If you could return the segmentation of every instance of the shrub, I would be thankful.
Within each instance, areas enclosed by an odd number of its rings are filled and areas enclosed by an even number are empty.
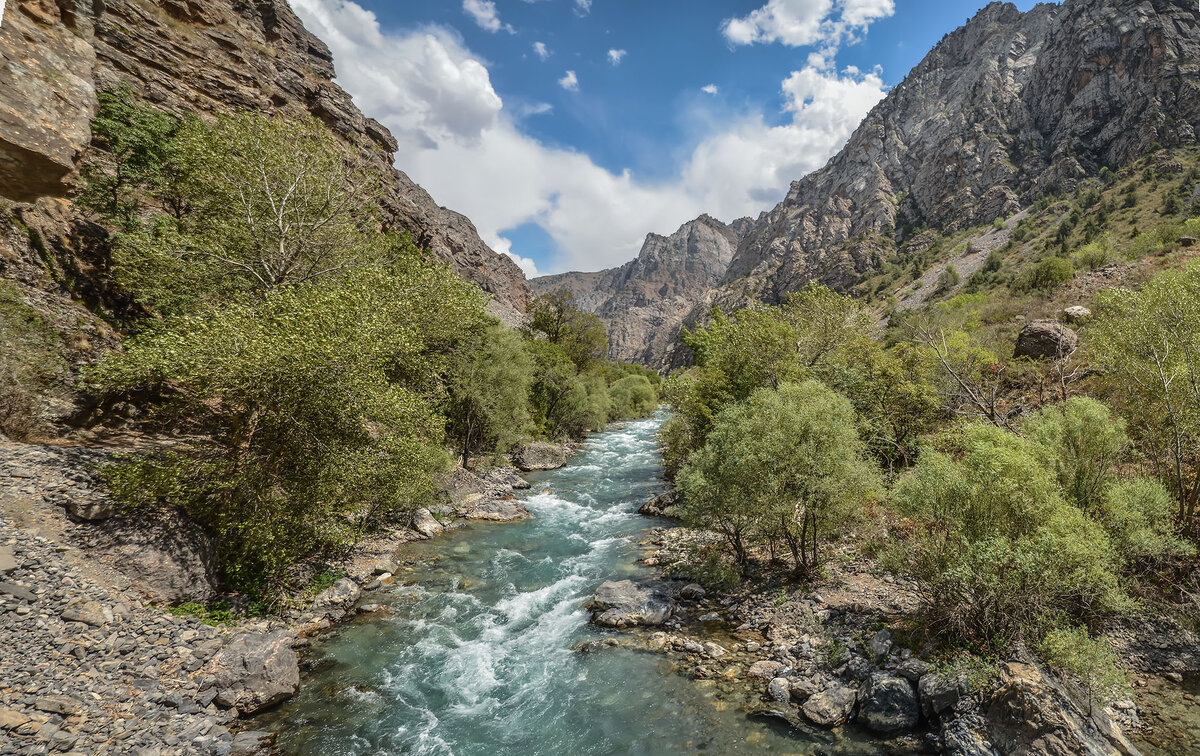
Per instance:
[[[611,400],[611,406],[608,411],[608,419],[648,417],[656,410],[658,402],[657,394],[648,377],[640,375],[629,375],[608,386],[608,393]]]
[[[1043,291],[1055,288],[1070,280],[1074,274],[1074,267],[1070,261],[1062,257],[1055,257],[1046,258],[1028,267],[1015,278],[1013,284],[1016,289],[1022,291]]]
[[[1095,270],[1105,266],[1113,260],[1114,254],[1110,238],[1105,235],[1101,240],[1084,245],[1074,254],[1074,263],[1077,268],[1088,270]]]
[[[40,415],[42,404],[41,398],[54,384],[65,380],[69,374],[69,367],[64,357],[65,347],[57,333],[39,312],[27,305],[19,288],[9,281],[0,280],[0,434],[21,440],[29,438],[43,428],[44,422]]]
[[[1030,440],[1039,443],[1053,454],[1053,464],[1059,483],[1069,500],[1086,512],[1092,508],[1111,476],[1111,468],[1122,456],[1128,444],[1124,421],[1113,417],[1108,407],[1096,400],[1084,397],[1072,397],[1062,404],[1047,406],[1027,418],[1022,424],[1022,430]]]
[[[916,521],[916,534],[906,547],[909,568],[921,588],[932,628],[948,635],[988,645],[1003,645],[1044,628],[1059,612],[1084,617],[1121,608],[1127,603],[1117,584],[1118,560],[1103,530],[1077,508],[1064,503],[1045,463],[1048,452],[1038,445],[997,427],[975,422],[942,438],[942,447],[925,451],[912,471],[900,478],[893,492],[899,511]]]
[[[1172,519],[1175,502],[1168,491],[1159,481],[1148,478],[1133,478],[1110,484],[1099,498],[1096,516],[1107,532],[1114,547],[1126,562],[1135,564],[1171,556],[1193,554],[1195,549],[1175,535]]]
[[[1089,715],[1097,707],[1102,708],[1117,699],[1128,694],[1130,690],[1128,680],[1113,649],[1103,637],[1092,639],[1084,626],[1071,629],[1056,629],[1047,634],[1038,647],[1047,662],[1053,667],[1067,675],[1069,685],[1087,708]]]
[[[948,263],[939,276],[933,294],[936,296],[949,292],[961,283],[961,277],[952,263]]]

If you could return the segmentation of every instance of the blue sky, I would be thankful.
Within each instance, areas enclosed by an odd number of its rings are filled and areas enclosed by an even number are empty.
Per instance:
[[[365,111],[392,129],[401,145],[395,161],[441,203],[470,216],[489,245],[515,256],[529,274],[608,267],[634,257],[646,232],[666,233],[703,211],[725,220],[767,209],[781,199],[789,182],[822,165],[841,146],[867,110],[909,71],[941,37],[966,21],[978,8],[976,2],[881,0],[443,0],[293,0],[299,15],[333,50],[340,81]]]

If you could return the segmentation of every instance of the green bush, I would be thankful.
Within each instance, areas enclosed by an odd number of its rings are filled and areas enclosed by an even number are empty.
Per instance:
[[[1096,400],[1084,397],[1071,397],[1066,403],[1047,406],[1024,420],[1022,430],[1030,440],[1038,443],[1053,454],[1053,465],[1059,483],[1069,500],[1086,512],[1091,510],[1111,476],[1113,467],[1123,455],[1129,443],[1123,420],[1114,417],[1108,407]]]
[[[1070,260],[1057,256],[1046,258],[1028,267],[1014,278],[1013,287],[1020,291],[1046,291],[1057,287],[1070,280],[1074,275],[1075,270]]]
[[[1047,634],[1038,647],[1041,654],[1050,665],[1067,676],[1069,686],[1087,708],[1089,714],[1130,693],[1128,680],[1113,649],[1103,637],[1091,638],[1084,626],[1071,629],[1056,629]]]
[[[54,384],[67,382],[70,370],[65,357],[65,346],[57,333],[39,312],[27,305],[19,288],[12,282],[0,280],[0,434],[19,440],[28,439],[43,429],[44,423],[40,415],[41,399]]]
[[[1110,484],[1099,498],[1097,518],[1106,530],[1115,549],[1127,562],[1136,564],[1172,556],[1195,554],[1194,548],[1175,534],[1172,516],[1176,504],[1169,492],[1159,481],[1148,478],[1133,478]]]
[[[926,450],[913,470],[899,479],[893,493],[898,510],[916,522],[915,534],[906,547],[907,562],[922,591],[931,627],[948,635],[991,646],[1000,646],[1037,632],[1061,613],[1082,617],[1122,608],[1128,603],[1118,584],[1119,559],[1102,528],[1073,506],[1065,503],[1046,464],[1047,450],[1008,431],[977,422],[941,438],[941,447]]]
[[[633,418],[648,417],[657,409],[658,398],[653,386],[647,376],[637,375],[629,375],[608,386],[608,393],[611,403],[608,413],[608,419]]]

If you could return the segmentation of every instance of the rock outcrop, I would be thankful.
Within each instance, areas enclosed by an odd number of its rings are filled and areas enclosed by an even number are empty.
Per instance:
[[[648,234],[637,258],[617,268],[587,273],[572,272],[533,279],[529,284],[538,295],[564,289],[571,292],[582,309],[595,314],[608,325],[609,355],[612,359],[641,363],[655,367],[665,367],[667,355],[677,338],[684,316],[702,302],[715,284],[720,281],[737,247],[741,234],[750,224],[749,218],[726,225],[706,214],[682,226],[670,236]]]
[[[650,626],[660,625],[670,618],[674,611],[674,604],[666,594],[653,586],[641,585],[630,580],[607,581],[598,588],[588,607],[593,612],[593,622],[602,626],[617,627]]]
[[[297,656],[291,647],[294,639],[284,632],[267,633],[244,633],[236,636],[210,660],[205,670],[213,679],[217,703],[222,706],[237,708],[243,714],[251,714],[287,699],[294,695],[299,685],[299,672]]]
[[[17,0],[8,3],[0,33],[0,197],[26,202],[43,195],[65,196],[90,142],[90,122],[98,89],[122,83],[156,106],[178,113],[210,114],[242,109],[316,116],[354,145],[385,176],[387,189],[380,202],[387,226],[411,233],[415,241],[450,263],[453,269],[493,297],[492,312],[515,324],[531,296],[523,275],[511,259],[488,248],[466,217],[437,205],[428,193],[392,164],[397,143],[384,126],[362,114],[345,91],[335,84],[332,56],[324,43],[308,32],[284,0],[243,3],[230,0],[148,3],[127,0],[87,3],[70,0]]]

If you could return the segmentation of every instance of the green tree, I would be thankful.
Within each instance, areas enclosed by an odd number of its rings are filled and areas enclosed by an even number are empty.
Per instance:
[[[471,451],[486,447],[502,451],[512,446],[531,430],[528,406],[530,389],[533,381],[533,361],[520,334],[497,322],[493,322],[468,336],[466,341],[451,358],[447,380],[447,398],[445,409],[450,435],[458,444],[463,465],[467,465]]]
[[[128,341],[124,350],[110,355],[90,372],[89,381],[102,396],[123,397],[134,393],[159,396],[158,418],[171,421],[187,439],[166,456],[131,461],[110,473],[115,491],[128,503],[178,505],[217,535],[224,572],[236,587],[259,592],[281,589],[290,565],[310,552],[340,549],[389,512],[416,507],[432,489],[431,474],[447,462],[442,448],[444,420],[432,410],[449,357],[473,330],[484,327],[482,298],[478,291],[444,269],[413,257],[384,270],[355,271],[335,286],[299,285],[268,291],[261,300],[231,303],[216,311],[173,318]]]
[[[611,404],[608,414],[608,419],[648,417],[657,409],[658,399],[656,391],[648,378],[642,375],[626,375],[610,385],[607,389]]]
[[[1069,685],[1087,708],[1090,715],[1096,707],[1102,708],[1118,698],[1129,694],[1130,688],[1128,680],[1112,647],[1104,637],[1091,638],[1085,626],[1069,629],[1056,629],[1047,634],[1037,648],[1050,665],[1068,676]]]
[[[729,405],[718,416],[704,446],[694,454],[680,472],[677,481],[685,500],[682,510],[688,523],[720,533],[743,569],[749,558],[749,548],[756,542],[784,543],[791,552],[797,572],[809,572],[820,564],[820,544],[872,489],[876,474],[856,433],[853,408],[849,401],[814,380],[755,391],[747,402]]]
[[[608,350],[606,330],[602,322],[595,315],[583,312],[575,302],[573,294],[564,289],[534,298],[529,310],[529,328],[532,333],[544,336],[547,341],[561,347],[575,364],[578,370],[585,370],[593,361],[604,358]]]
[[[1178,501],[1177,518],[1182,525],[1194,524],[1200,502],[1200,268],[1192,266],[1184,270],[1162,273],[1139,291],[1117,288],[1105,290],[1098,297],[1097,317],[1089,329],[1091,357],[1103,372],[1105,383],[1124,414],[1141,448]]]

